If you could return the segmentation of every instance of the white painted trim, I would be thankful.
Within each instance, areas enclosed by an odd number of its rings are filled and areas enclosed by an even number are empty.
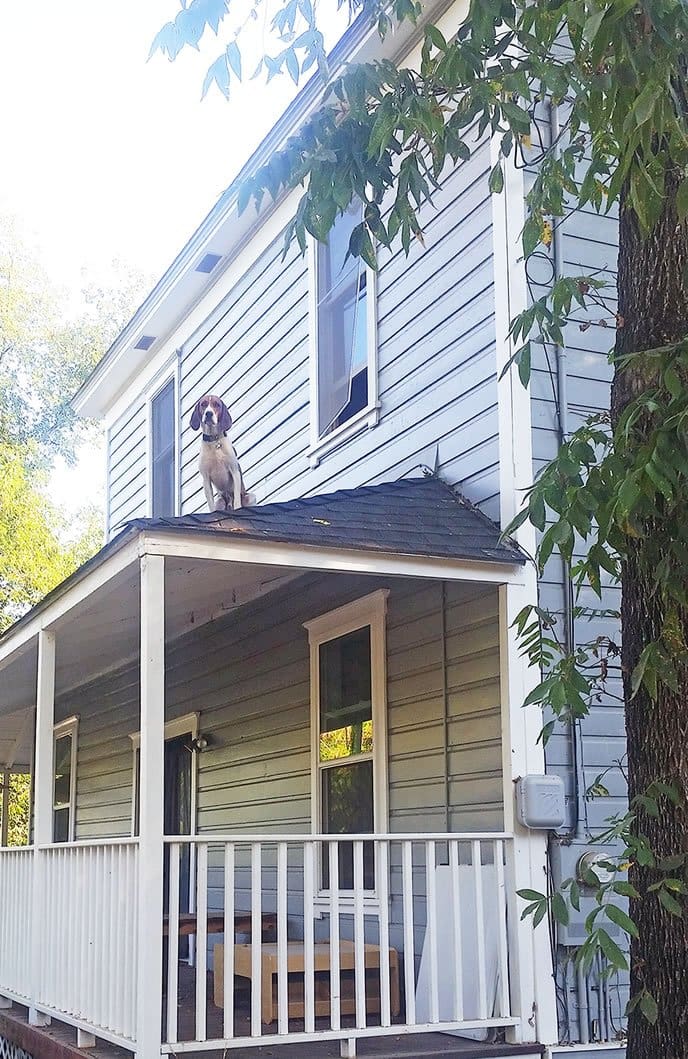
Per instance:
[[[142,556],[140,563],[141,611],[140,691],[141,731],[140,761],[141,781],[138,874],[138,953],[136,1037],[138,1056],[160,1055],[161,1042],[162,968],[163,810],[165,679],[165,559],[160,556]]]
[[[240,540],[228,535],[221,541],[218,534],[147,532],[143,533],[141,547],[144,553],[234,562],[257,563],[303,570],[311,569],[374,574],[502,584],[507,583],[520,584],[524,582],[523,567],[519,564],[509,565],[504,563],[409,555],[389,552],[325,548],[306,545],[284,544],[259,540],[252,541]]]
[[[199,729],[199,720],[200,714],[197,710],[166,722],[164,726],[164,737],[165,741],[187,734],[190,734],[192,738],[197,737]],[[132,743],[132,747],[136,749],[140,747],[141,734],[140,730],[136,732],[130,733],[129,737]]]
[[[529,888],[545,893],[547,886],[547,832],[525,829],[516,819],[514,811],[515,783],[520,776],[543,773],[545,765],[542,743],[538,739],[542,726],[542,715],[539,706],[522,707],[526,696],[539,680],[539,673],[530,667],[523,655],[513,623],[521,608],[536,597],[537,585],[535,568],[529,565],[525,585],[502,585],[499,590],[500,637],[500,686],[502,721],[502,753],[505,817],[504,830],[513,830],[514,841],[507,849],[508,893],[510,901],[509,924],[509,946],[512,996],[512,1010],[521,1017],[518,1040],[552,1044],[558,1040],[557,1013],[549,929],[546,918],[534,929],[531,920],[521,920],[523,904],[516,896],[517,889]]]
[[[54,725],[53,730],[53,776],[52,785],[53,833],[52,837],[54,842],[54,813],[56,809],[54,798],[55,766],[56,746],[58,739],[71,736],[72,741],[71,746],[70,779],[68,829],[68,842],[74,842],[76,829],[76,792],[78,751],[78,734],[79,718],[76,714]]]
[[[354,764],[369,760],[373,762],[373,808],[374,834],[386,833],[388,826],[387,719],[386,624],[388,589],[381,589],[304,623],[309,638],[311,686],[310,715],[311,739],[311,826],[313,835],[322,834],[321,775],[324,769],[319,759],[320,689],[320,645],[365,627],[370,627],[371,665],[371,694],[373,733],[373,752],[342,760],[338,764]],[[329,892],[319,886],[316,900],[325,901],[329,900]],[[377,899],[370,897],[368,904]]]
[[[371,429],[377,425],[380,416],[377,311],[378,284],[376,271],[364,264],[366,275],[366,321],[368,402],[365,407],[336,429],[321,436],[319,428],[319,399],[318,376],[319,326],[318,305],[318,256],[321,246],[315,238],[308,236],[306,253],[308,272],[309,364],[310,443],[307,452],[311,468],[316,467],[324,455],[338,447],[365,427]]]
[[[507,161],[505,165],[505,185],[502,194],[492,196],[492,217],[495,300],[496,366],[497,373],[500,503],[500,523],[504,528],[522,507],[524,492],[533,481],[531,404],[529,391],[523,387],[514,368],[502,378],[498,378],[516,348],[508,335],[511,320],[527,307],[527,285],[520,241],[520,234],[525,218],[525,197],[524,172]],[[527,522],[517,533],[518,542],[530,554],[534,554],[535,536],[533,527]],[[495,164],[499,155],[499,140],[494,138],[491,144],[491,163]]]
[[[179,515],[179,477],[180,461],[178,424],[180,419],[179,367],[176,352],[160,370],[144,393],[146,424],[146,517],[152,517],[153,483],[152,478],[153,454],[152,403],[169,382],[173,381],[173,418],[174,438],[173,461],[174,503],[174,515]]]

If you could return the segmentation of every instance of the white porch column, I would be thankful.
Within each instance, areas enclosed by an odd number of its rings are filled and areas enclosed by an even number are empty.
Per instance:
[[[33,785],[34,797],[34,842],[31,935],[32,955],[32,996],[35,1003],[39,999],[42,953],[44,888],[43,881],[43,859],[39,846],[52,843],[53,836],[53,744],[55,681],[55,633],[41,628],[38,635],[37,689],[35,723],[35,740]],[[29,1022],[34,1025],[46,1025],[51,1020],[31,1005],[29,1009]]]
[[[547,888],[547,832],[523,828],[515,817],[515,781],[522,775],[545,773],[543,743],[537,741],[544,721],[539,706],[523,708],[522,704],[529,691],[540,681],[539,672],[528,667],[527,659],[522,656],[512,622],[521,609],[536,599],[535,572],[530,567],[524,572],[525,584],[500,586],[500,626],[503,771],[505,816],[504,829],[514,834],[508,865],[509,935],[512,1007],[522,1018],[521,1031],[508,1031],[508,1039],[518,1042],[558,1043],[556,999],[548,924],[546,918],[534,929],[531,917],[520,920],[524,902],[515,896],[517,890],[528,888],[544,893]]]
[[[5,847],[8,843],[9,815],[9,797],[10,771],[5,768],[0,776],[0,783],[2,786],[2,805],[1,810],[2,816],[0,830],[0,847]]]
[[[138,883],[138,968],[136,997],[137,1059],[152,1059],[160,1055],[161,1039],[162,984],[163,794],[165,689],[165,615],[164,560],[163,556],[145,555],[140,560],[141,594],[140,695],[140,761]]]

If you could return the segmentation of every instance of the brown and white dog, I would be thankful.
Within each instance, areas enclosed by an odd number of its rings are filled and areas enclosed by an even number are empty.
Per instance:
[[[198,401],[191,416],[190,425],[193,430],[203,429],[199,466],[209,511],[233,510],[255,504],[255,497],[246,491],[235,449],[227,435],[233,422],[226,404],[216,395],[206,394]]]

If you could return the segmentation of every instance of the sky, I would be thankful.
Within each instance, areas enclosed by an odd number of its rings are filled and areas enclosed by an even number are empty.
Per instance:
[[[201,88],[207,68],[222,50],[222,41],[211,35],[198,53],[187,48],[172,64],[160,54],[146,61],[153,35],[179,11],[179,0],[0,0],[0,97],[3,103],[3,160],[0,169],[0,210],[14,214],[53,279],[72,294],[80,290],[83,269],[102,275],[114,259],[158,277],[176,255],[294,94],[292,82],[280,77],[268,85],[250,80],[236,90],[228,104],[214,88],[201,102]],[[90,446],[76,473],[58,467],[49,487],[50,498],[74,508],[82,492],[74,486],[87,480],[102,499],[103,457]],[[266,30],[264,15],[259,16],[248,44],[257,58]],[[242,20],[249,8],[248,0],[232,0]],[[255,65],[246,60],[244,68],[252,71]]]

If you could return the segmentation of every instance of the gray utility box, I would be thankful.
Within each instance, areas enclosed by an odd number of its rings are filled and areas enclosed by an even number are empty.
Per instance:
[[[516,805],[519,822],[524,826],[531,829],[553,830],[563,826],[566,818],[565,809],[565,791],[563,779],[555,774],[547,775],[527,775],[518,779],[516,786]]]
[[[569,924],[556,923],[557,943],[566,946],[579,946],[586,940],[585,919],[596,905],[593,888],[586,885],[580,879],[580,859],[587,854],[592,854],[596,857],[613,857],[619,852],[611,846],[578,840],[560,840],[553,838],[548,845],[553,886],[557,889],[565,879],[576,878],[580,887],[580,910],[575,910],[567,901],[569,912]],[[619,927],[604,916],[599,917],[597,925],[602,926],[609,935],[615,938],[622,948],[627,948],[627,940]],[[627,910],[627,899],[614,894],[611,902]]]

